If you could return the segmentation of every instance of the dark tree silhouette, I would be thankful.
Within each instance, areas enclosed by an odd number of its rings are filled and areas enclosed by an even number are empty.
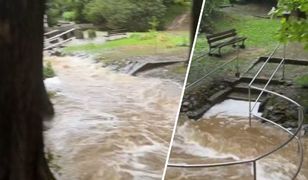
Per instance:
[[[43,82],[42,65],[43,39],[43,26],[44,0],[0,0],[0,180],[52,180],[54,178],[48,167],[44,154],[43,135],[43,118],[54,113],[48,98]]]
[[[193,42],[197,27],[200,14],[202,6],[202,4],[203,0],[193,0],[193,8],[192,6],[193,14],[192,12],[193,18],[192,16],[193,21],[191,31],[191,42]]]

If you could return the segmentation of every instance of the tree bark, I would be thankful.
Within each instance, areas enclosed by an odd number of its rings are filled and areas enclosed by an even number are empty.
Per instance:
[[[48,98],[43,82],[42,63],[43,41],[43,25],[44,1],[40,0],[0,0],[0,180],[53,180],[54,178],[49,168],[44,155],[43,134],[43,121],[44,115],[53,115],[53,110]]]
[[[193,5],[192,9],[193,11],[192,15],[193,17],[192,16],[193,21],[191,31],[191,43],[193,43],[195,35],[197,29],[198,21],[199,19],[202,6],[203,0],[193,0]]]
[[[199,19],[202,6],[202,4],[203,0],[193,0],[192,13],[192,22],[191,24],[190,43],[191,41],[190,46],[190,52],[189,56],[190,58],[191,53],[193,53],[193,49],[192,48],[194,40],[195,34],[199,32],[196,32],[197,28],[198,22]],[[187,59],[186,64],[188,64],[189,63],[189,57],[188,60]]]

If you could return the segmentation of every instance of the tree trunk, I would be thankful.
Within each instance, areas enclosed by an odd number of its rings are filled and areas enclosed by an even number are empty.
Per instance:
[[[0,180],[52,180],[54,178],[48,167],[47,163],[44,156],[43,134],[43,121],[44,115],[49,115],[53,114],[53,110],[47,96],[43,82],[42,63],[43,37],[43,24],[44,4],[44,0],[0,0]]]
[[[191,30],[191,43],[193,43],[195,35],[197,28],[199,18],[202,6],[202,4],[203,0],[193,0],[193,7],[192,9],[193,13],[192,14],[193,18],[192,16],[193,21]]]
[[[192,48],[194,40],[195,34],[199,32],[196,32],[199,18],[202,6],[202,4],[203,0],[193,0],[192,12],[192,16],[191,31],[190,36],[191,36],[190,38],[191,42],[190,46],[191,44],[190,54],[193,53],[193,49]],[[189,62],[189,57],[188,60],[187,59],[186,64],[190,63]],[[190,55],[189,56],[190,58]]]

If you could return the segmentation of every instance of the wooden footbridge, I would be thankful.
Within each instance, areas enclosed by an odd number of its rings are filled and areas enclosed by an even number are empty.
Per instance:
[[[76,28],[72,28],[70,29],[65,31],[55,30],[48,32],[44,34],[44,50],[49,50],[54,48],[59,47],[68,42],[74,39],[75,39],[75,34]]]

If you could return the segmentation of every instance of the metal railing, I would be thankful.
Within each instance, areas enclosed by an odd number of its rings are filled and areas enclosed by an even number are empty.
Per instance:
[[[236,45],[237,49],[236,56],[227,61],[220,65],[216,67],[212,70],[204,75],[200,78],[193,82],[186,85],[185,90],[185,91],[189,91],[196,87],[198,85],[206,79],[215,73],[234,62],[235,62],[236,73],[239,73],[239,46],[237,42]],[[202,54],[192,59],[194,60],[191,61],[195,61],[200,59],[206,56],[208,54]]]
[[[185,90],[189,90],[196,86],[197,85],[205,79],[207,78],[219,70],[223,68],[229,64],[230,64],[236,60],[237,60],[237,57],[232,58],[231,60],[227,61],[224,63],[215,68],[200,78],[192,83],[187,85],[185,88]]]
[[[272,150],[257,157],[251,159],[236,161],[220,163],[202,164],[177,164],[169,163],[167,167],[176,168],[203,168],[220,167],[224,167],[236,165],[251,164],[253,171],[253,179],[256,180],[257,178],[257,162],[280,150],[290,143],[294,139],[296,140],[298,149],[299,159],[296,171],[292,177],[291,176],[292,180],[296,178],[299,173],[303,163],[303,146],[300,137],[300,132],[302,128],[304,117],[304,112],[303,108],[300,104],[289,98],[276,92],[272,91],[266,89],[273,78],[282,65],[283,69],[283,80],[284,78],[284,68],[285,52],[286,48],[284,47],[283,59],[281,61],[270,77],[269,80],[263,88],[253,86],[254,81],[259,75],[269,61],[280,46],[278,45],[270,55],[267,60],[266,60],[252,80],[249,85],[249,123],[251,127],[252,116],[267,122],[281,129],[290,135],[288,139],[281,144],[276,147]],[[295,133],[292,132],[286,128],[270,120],[260,116],[253,113],[253,109],[255,108],[258,101],[264,92],[271,94],[284,99],[293,104],[296,105],[298,112],[298,127]],[[251,89],[255,89],[261,91],[252,108],[251,104]]]

